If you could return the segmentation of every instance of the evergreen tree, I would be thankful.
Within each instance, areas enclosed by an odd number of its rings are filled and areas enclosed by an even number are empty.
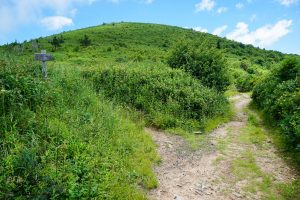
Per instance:
[[[81,39],[80,40],[81,45],[85,47],[89,46],[91,43],[91,39],[85,34],[83,38]]]
[[[61,43],[60,39],[58,39],[55,35],[52,40],[48,42],[53,46],[53,50],[55,50],[59,47],[62,45],[60,45]]]

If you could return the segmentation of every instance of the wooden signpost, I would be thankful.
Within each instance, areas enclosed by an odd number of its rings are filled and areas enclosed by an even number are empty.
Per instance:
[[[41,50],[41,53],[36,53],[35,56],[35,60],[41,61],[42,67],[42,72],[44,79],[47,79],[47,72],[46,61],[48,61],[53,60],[53,56],[49,54],[46,54],[46,50]]]

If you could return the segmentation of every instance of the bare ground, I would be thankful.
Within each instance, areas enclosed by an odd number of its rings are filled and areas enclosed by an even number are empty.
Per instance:
[[[257,189],[253,191],[249,191],[244,189],[254,184],[259,184],[264,180],[260,176],[256,176],[247,171],[237,171],[234,167],[234,163],[240,160],[243,162],[243,157],[249,155],[253,157],[257,166],[256,173],[261,172],[271,178],[272,182],[284,183],[292,180],[296,177],[296,173],[290,168],[285,163],[276,153],[276,150],[270,141],[263,147],[259,147],[254,144],[249,144],[241,142],[237,139],[243,134],[243,130],[247,123],[247,116],[243,109],[250,103],[250,97],[246,94],[239,94],[229,99],[234,103],[236,110],[236,115],[233,121],[225,124],[218,128],[210,134],[208,136],[206,144],[198,150],[192,151],[185,140],[179,136],[169,134],[156,130],[147,128],[146,131],[151,134],[158,148],[158,152],[161,157],[161,162],[155,169],[159,183],[159,187],[148,192],[149,199],[168,200],[172,199],[183,200],[199,200],[214,199],[218,200],[235,199],[262,199],[265,194]],[[243,173],[250,174],[245,177]],[[239,172],[242,175],[238,176]]]

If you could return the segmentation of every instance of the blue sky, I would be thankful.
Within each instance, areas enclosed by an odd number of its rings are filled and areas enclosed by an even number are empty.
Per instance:
[[[198,31],[207,32],[231,39],[263,48],[277,50],[287,53],[295,53],[300,54],[300,0],[0,0],[0,44],[4,44],[12,42],[16,40],[21,41],[70,30],[112,22],[126,21],[133,22],[144,22],[155,23],[179,26],[189,28],[193,28]]]

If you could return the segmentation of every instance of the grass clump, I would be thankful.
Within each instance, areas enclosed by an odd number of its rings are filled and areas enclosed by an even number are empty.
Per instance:
[[[229,109],[229,104],[225,97],[217,92],[202,85],[201,82],[193,78],[189,75],[182,71],[165,67],[166,68],[150,67],[120,67],[107,67],[97,71],[93,78],[95,88],[106,96],[118,102],[132,107],[143,112],[145,116],[148,125],[164,129],[180,127],[186,130],[203,129],[207,121],[212,118],[219,116],[223,116]]]

